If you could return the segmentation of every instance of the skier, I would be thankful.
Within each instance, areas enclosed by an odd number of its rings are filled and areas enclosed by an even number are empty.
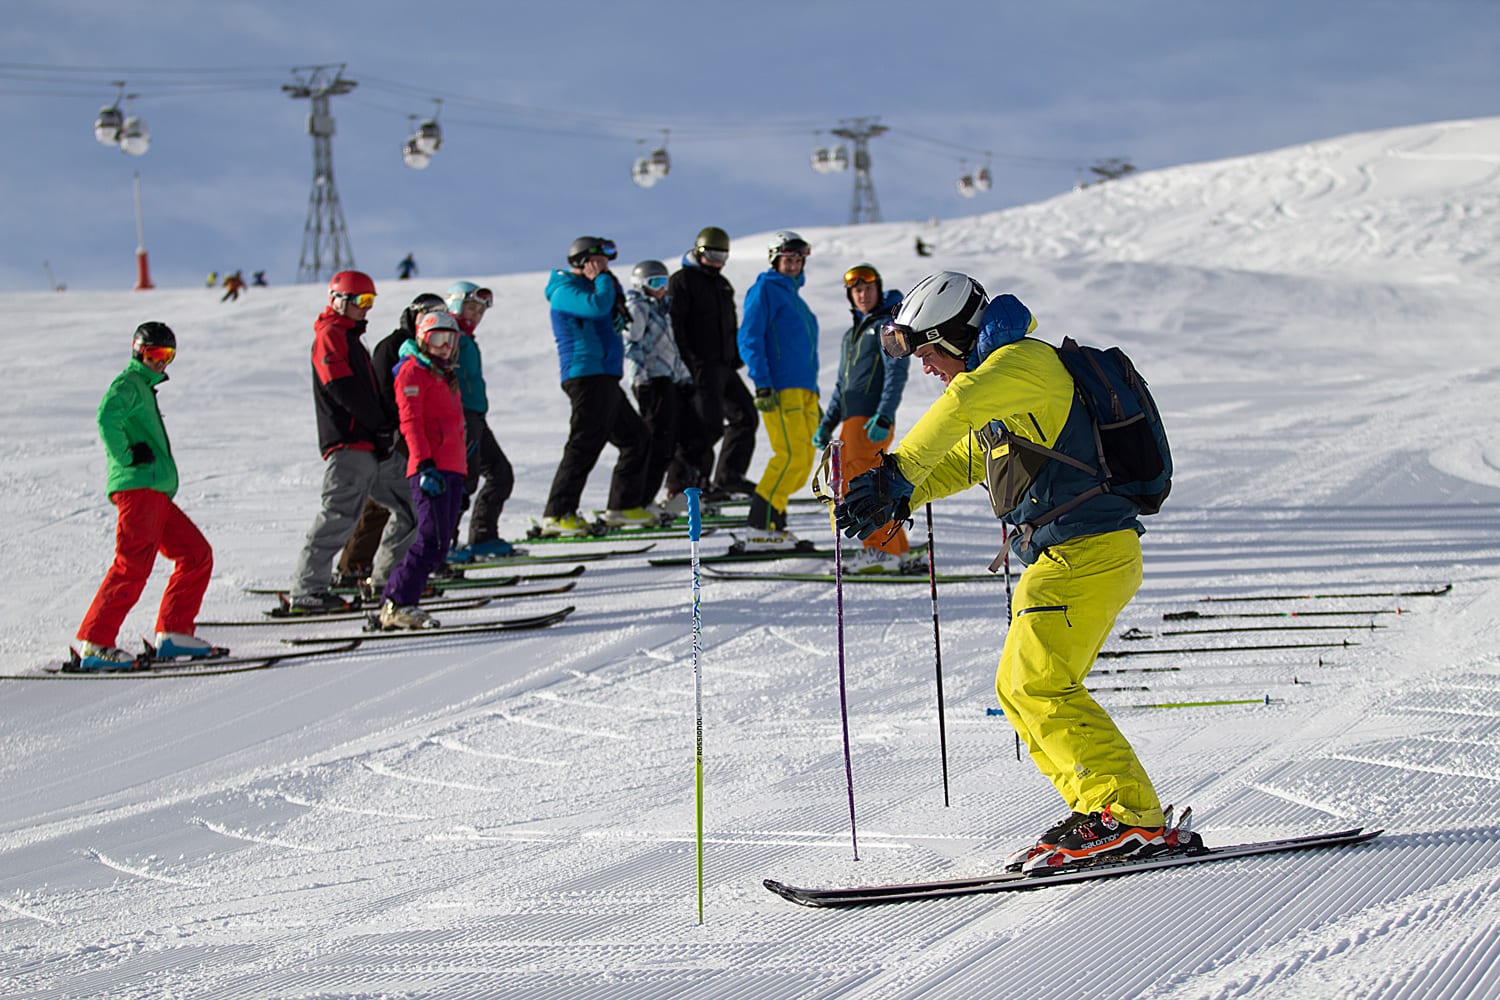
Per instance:
[[[668,297],[668,268],[659,260],[642,260],[631,271],[631,287],[625,294],[631,319],[625,335],[624,370],[651,438],[651,454],[646,473],[646,497],[654,496],[665,480],[665,491],[655,508],[661,513],[676,517],[687,511],[685,488],[704,485],[702,469],[706,465],[693,400],[692,379],[679,354],[673,334]]]
[[[412,253],[408,253],[398,264],[397,268],[398,274],[398,280],[408,280],[417,274],[417,266]]]
[[[246,287],[241,271],[237,270],[225,278],[223,285],[225,291],[220,301],[237,301],[240,291]]]
[[[837,380],[826,411],[813,437],[814,449],[826,449],[836,430],[842,443],[841,458],[842,473],[846,482],[879,464],[881,446],[891,435],[895,417],[908,377],[909,358],[887,359],[881,351],[879,329],[891,320],[902,297],[898,290],[885,291],[880,273],[871,264],[861,263],[844,272],[844,283],[853,321],[843,337]],[[917,572],[923,565],[919,559],[909,558],[910,545],[902,524],[891,522],[867,537],[860,553],[843,564],[852,573]]]
[[[513,544],[499,536],[498,519],[514,488],[513,468],[487,423],[488,398],[476,328],[493,303],[493,292],[470,281],[456,281],[447,289],[446,304],[462,332],[456,361],[459,385],[463,401],[468,455],[461,510],[473,502],[469,525],[469,545],[452,553],[453,562],[501,558],[514,554]]]
[[[773,453],[751,498],[747,522],[753,532],[744,540],[747,548],[793,548],[799,540],[786,529],[786,510],[791,493],[806,484],[814,464],[812,440],[820,419],[818,400],[818,322],[798,293],[805,280],[803,270],[811,246],[794,231],[776,232],[768,247],[769,268],[761,273],[745,297],[744,315],[738,333],[738,347],[754,386],[754,405],[761,415]]]
[[[269,287],[265,270],[256,270],[252,275],[251,287]]]
[[[681,356],[690,373],[694,388],[694,406],[710,458],[715,444],[720,445],[717,466],[711,470],[705,460],[704,475],[713,475],[708,498],[726,499],[731,493],[750,497],[756,486],[746,476],[753,455],[758,419],[750,394],[737,372],[743,365],[736,339],[738,326],[733,285],[721,274],[730,253],[730,239],[724,230],[712,225],[699,231],[692,249],[683,255],[681,268],[669,277],[668,289],[673,332]]]
[[[571,402],[569,435],[549,492],[540,531],[546,537],[586,535],[590,528],[577,511],[582,491],[606,441],[619,450],[611,481],[605,523],[614,526],[647,525],[655,518],[646,508],[645,468],[650,457],[650,436],[643,422],[631,407],[619,384],[623,371],[623,346],[619,331],[630,321],[620,284],[607,265],[618,255],[613,241],[587,235],[573,240],[566,255],[570,270],[554,269],[545,290],[551,307],[551,321],[559,356],[561,385]]]
[[[398,429],[382,399],[370,356],[360,339],[375,298],[375,282],[361,271],[340,271],[330,280],[328,305],[315,321],[312,350],[313,390],[320,448],[325,461],[320,510],[309,530],[295,570],[289,609],[295,614],[347,610],[348,603],[330,592],[333,559],[353,532],[366,499],[373,499],[393,514],[384,531],[371,573],[371,587],[383,589],[391,570],[413,540],[416,528],[402,458],[393,454]]]
[[[1011,546],[1024,565],[995,683],[1000,704],[1039,768],[1065,800],[1071,814],[1008,859],[1008,867],[1031,871],[1106,856],[1145,855],[1165,849],[1163,810],[1150,779],[1124,735],[1082,685],[1115,620],[1142,582],[1141,525],[1133,501],[1107,491],[1090,496],[1034,530],[1027,521],[1090,492],[1099,479],[1068,462],[1094,463],[1093,425],[1055,348],[1026,336],[1036,325],[1030,312],[1011,294],[989,299],[980,283],[958,272],[938,272],[915,286],[881,336],[891,357],[916,356],[947,388],[878,467],[853,479],[836,517],[845,534],[863,538],[925,503],[985,481],[997,514],[1018,528]],[[1032,452],[1002,446],[1009,434],[1051,449],[1064,458],[1031,460]]]
[[[413,629],[437,627],[439,623],[417,605],[430,574],[444,563],[460,515],[465,473],[465,418],[454,363],[462,336],[457,319],[444,310],[424,313],[417,322],[416,337],[403,343],[394,375],[395,396],[399,408],[401,432],[409,453],[406,470],[417,521],[417,536],[386,583],[378,618],[384,629]]]
[[[424,313],[446,309],[445,300],[435,292],[426,292],[418,294],[403,311],[395,330],[380,341],[371,352],[373,371],[380,390],[380,398],[390,421],[399,422],[399,413],[394,388],[394,368],[400,360],[400,350],[405,343],[415,337],[417,321]],[[368,579],[383,531],[390,517],[389,510],[368,498],[354,532],[345,544],[338,561],[336,580],[346,585],[353,585],[373,595]],[[403,463],[408,452],[404,442],[398,434],[394,444],[395,454]]]
[[[119,629],[145,587],[158,553],[175,563],[161,602],[156,623],[156,657],[199,659],[224,653],[194,635],[196,618],[212,573],[213,551],[201,532],[173,500],[178,487],[178,473],[156,398],[156,387],[167,380],[165,370],[175,357],[176,337],[163,322],[144,322],[133,332],[131,361],[104,394],[97,409],[97,426],[107,454],[107,496],[117,509],[115,556],[77,632],[81,644],[78,667],[87,670],[130,669],[137,658],[115,646]]]

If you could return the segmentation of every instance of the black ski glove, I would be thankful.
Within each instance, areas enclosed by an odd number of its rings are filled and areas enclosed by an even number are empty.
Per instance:
[[[144,442],[140,442],[130,445],[130,450],[131,461],[128,463],[130,467],[153,464],[154,460],[154,453],[149,444]]]

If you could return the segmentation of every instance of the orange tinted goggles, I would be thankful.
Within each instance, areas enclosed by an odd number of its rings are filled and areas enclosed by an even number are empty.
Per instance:
[[[860,284],[876,283],[880,281],[880,276],[873,268],[866,266],[857,266],[845,272],[843,278],[846,287],[852,288]]]
[[[150,363],[171,363],[175,357],[175,348],[167,346],[142,346],[139,350],[140,356],[143,361]]]

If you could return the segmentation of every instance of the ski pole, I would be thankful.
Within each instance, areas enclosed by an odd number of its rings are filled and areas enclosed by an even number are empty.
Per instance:
[[[836,586],[836,630],[839,689],[845,770],[851,828],[851,841],[854,861],[859,861],[855,820],[855,810],[846,690],[842,566],[842,548],[838,531],[835,523],[834,538],[835,582]],[[830,446],[830,462],[831,482],[835,508],[843,500],[843,485],[841,459],[842,440],[835,439]]]
[[[944,806],[949,807],[949,780],[946,738],[944,693],[942,671],[938,600],[936,584],[934,524],[931,503],[925,505],[928,544],[929,581],[933,628],[938,715],[944,798]]]
[[[692,649],[695,695],[695,789],[697,901],[698,923],[704,924],[704,827],[703,822],[704,772],[702,690],[701,677],[701,583],[699,552],[699,543],[701,536],[701,489],[694,487],[685,489],[688,505],[692,592]]]
[[[1010,564],[1010,549],[1007,523],[1002,521],[1002,556],[1005,584],[1006,602],[1007,632],[1013,621],[1013,603]],[[1021,743],[1018,729],[1014,736],[1015,757],[1018,763],[1021,759]]]

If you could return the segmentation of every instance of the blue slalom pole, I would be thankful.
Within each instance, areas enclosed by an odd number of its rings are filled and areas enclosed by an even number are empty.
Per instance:
[[[695,792],[697,901],[698,923],[704,924],[704,833],[703,814],[704,785],[703,718],[701,672],[701,578],[699,544],[702,526],[701,489],[693,487],[685,489],[688,502],[689,531],[692,585],[692,650],[695,692]]]

